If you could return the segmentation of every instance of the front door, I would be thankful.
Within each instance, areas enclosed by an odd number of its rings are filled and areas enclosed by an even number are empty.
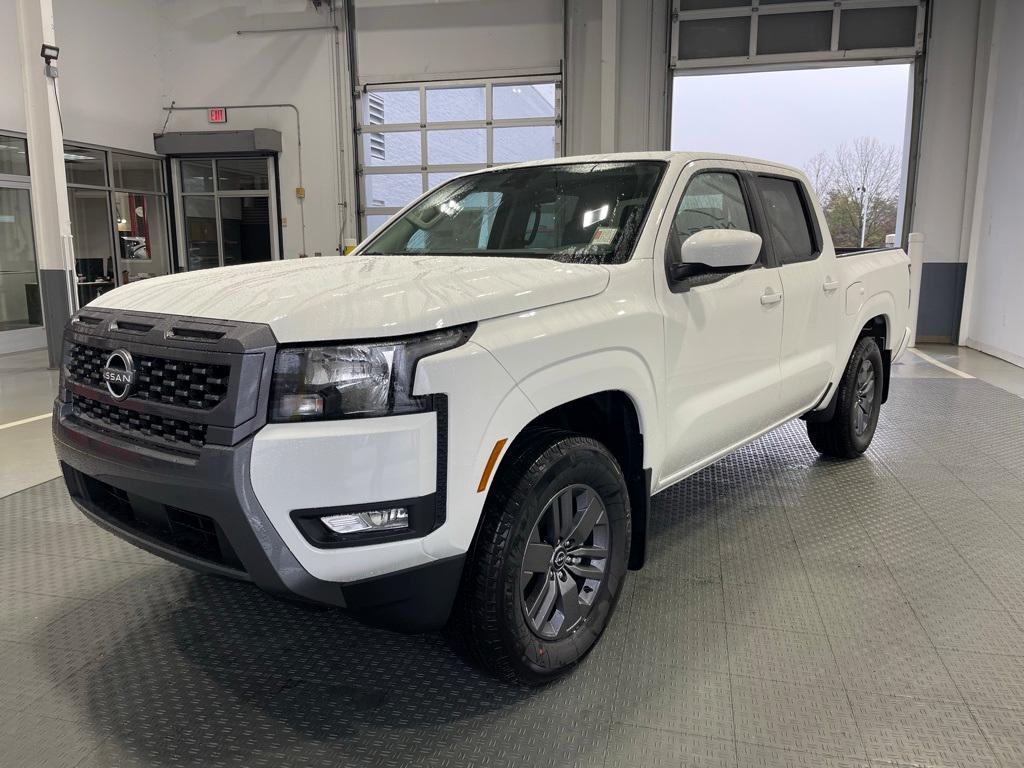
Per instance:
[[[660,294],[666,319],[666,452],[662,483],[678,479],[727,450],[772,425],[779,415],[779,359],[783,325],[783,285],[777,270],[767,262],[764,248],[757,265],[727,275],[706,275],[676,284],[668,283]],[[739,169],[708,168],[693,173],[676,205],[666,241],[667,256],[677,251],[685,239],[703,228],[723,228],[756,231],[755,219]],[[667,282],[658,275],[659,285]]]

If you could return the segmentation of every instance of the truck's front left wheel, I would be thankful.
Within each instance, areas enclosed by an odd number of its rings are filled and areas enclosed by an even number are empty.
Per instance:
[[[480,528],[471,551],[447,633],[454,644],[480,666],[509,681],[532,685],[549,681],[570,669],[594,647],[609,621],[626,575],[631,531],[628,492],[623,474],[613,455],[598,441],[563,431],[543,430],[519,440],[503,463],[491,489]]]

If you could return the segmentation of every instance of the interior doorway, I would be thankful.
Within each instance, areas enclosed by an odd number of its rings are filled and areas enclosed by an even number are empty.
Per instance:
[[[913,99],[913,65],[907,62],[881,65],[845,66],[707,74],[680,74],[674,78],[671,130],[671,148],[752,156],[796,166],[806,172],[820,198],[837,248],[883,247],[889,234],[901,242],[909,150],[909,115]]]
[[[279,216],[275,162],[271,155],[173,158],[172,164],[179,266],[183,271],[273,260],[280,258]]]

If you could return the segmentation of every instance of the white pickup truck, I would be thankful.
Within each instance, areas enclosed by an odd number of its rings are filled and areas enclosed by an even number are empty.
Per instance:
[[[411,203],[349,256],[230,267],[145,280],[107,293],[77,313],[67,328],[60,389],[52,425],[69,494],[88,517],[127,540],[185,566],[243,579],[280,594],[340,606],[371,622],[406,630],[445,629],[456,645],[494,674],[531,685],[551,679],[583,659],[609,624],[627,572],[644,564],[650,497],[786,421],[803,416],[812,444],[825,455],[853,459],[868,448],[888,389],[890,365],[908,345],[909,260],[898,248],[836,256],[825,220],[802,172],[745,158],[665,152],[571,158],[491,169],[455,178]]]

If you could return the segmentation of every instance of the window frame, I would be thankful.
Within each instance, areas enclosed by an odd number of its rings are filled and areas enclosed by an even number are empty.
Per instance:
[[[498,162],[494,160],[495,130],[507,128],[552,127],[554,135],[554,160],[562,156],[563,134],[562,77],[558,74],[525,77],[401,82],[375,85],[367,84],[360,87],[356,99],[356,136],[358,216],[361,240],[369,235],[368,218],[379,216],[389,217],[405,209],[406,205],[394,206],[371,206],[365,193],[367,176],[396,174],[421,176],[421,193],[415,200],[439,184],[430,184],[430,175],[449,173],[462,174],[515,163],[520,161]],[[494,118],[493,90],[496,86],[553,85],[555,90],[553,115],[549,117]],[[478,163],[429,163],[428,134],[436,130],[474,129],[485,131],[485,160]],[[460,88],[484,88],[485,107],[483,119],[451,121],[430,121],[427,116],[429,91],[452,90]],[[367,144],[363,137],[391,132],[400,133],[418,133],[420,142],[420,163],[411,165],[373,165],[369,163]],[[367,120],[365,107],[375,93],[419,91],[419,118],[417,122],[377,123]]]
[[[109,217],[109,242],[111,250],[114,279],[112,288],[122,286],[122,263],[117,235],[117,218],[115,200],[115,193],[123,193],[158,197],[164,213],[167,261],[165,274],[172,274],[176,272],[176,268],[172,238],[173,220],[171,213],[169,189],[169,180],[163,156],[86,142],[64,139],[62,152],[66,152],[70,149],[79,148],[102,153],[106,180],[105,185],[92,185],[67,181],[68,190],[79,189],[105,192]],[[115,184],[114,171],[114,154],[142,158],[155,161],[160,170],[161,187],[157,189],[139,189]],[[76,290],[76,304],[78,299]]]
[[[823,242],[817,216],[805,185],[800,177],[778,172],[758,172],[751,172],[751,183],[757,195],[758,204],[761,207],[764,225],[764,233],[762,237],[770,249],[773,263],[780,268],[793,264],[801,264],[817,261],[823,253]],[[802,259],[784,260],[779,257],[772,234],[766,206],[762,196],[763,191],[759,183],[760,178],[774,179],[793,183],[796,187],[813,249],[810,255]]]

